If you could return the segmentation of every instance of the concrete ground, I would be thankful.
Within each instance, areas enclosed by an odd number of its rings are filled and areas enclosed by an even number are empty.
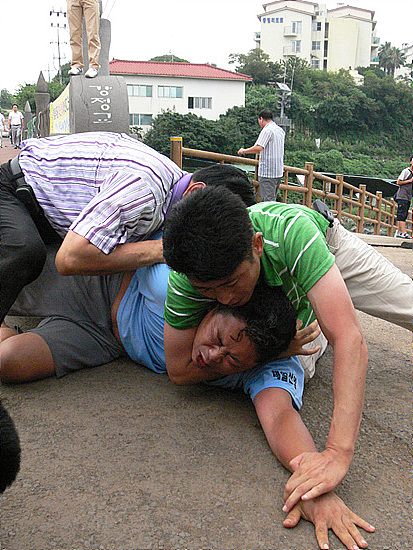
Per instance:
[[[25,385],[1,387],[2,399],[14,419],[20,435],[23,450],[21,470],[16,482],[4,494],[1,501],[0,550],[45,550],[219,549],[240,549],[309,550],[317,547],[313,526],[303,521],[292,531],[283,528],[282,491],[288,475],[271,454],[249,398],[243,394],[202,386],[186,388],[174,387],[167,378],[125,360],[65,377],[59,381],[53,378]],[[365,536],[372,550],[410,550],[412,546],[411,409],[412,397],[411,332],[360,313],[360,319],[369,347],[369,366],[364,414],[353,464],[338,493],[353,510],[375,526],[376,532]],[[332,352],[328,349],[305,391],[302,415],[320,449],[325,444],[332,412]],[[386,246],[378,249],[411,276],[411,250]],[[330,535],[331,549],[343,548],[338,539]]]

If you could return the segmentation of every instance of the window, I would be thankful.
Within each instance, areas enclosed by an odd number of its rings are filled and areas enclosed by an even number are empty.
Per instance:
[[[182,87],[170,86],[158,86],[158,97],[167,98],[182,98],[183,94],[183,89]]]
[[[301,53],[301,40],[295,40],[297,41],[292,41],[292,52],[295,53]]]
[[[272,18],[271,21],[273,24],[275,22],[275,18]]]
[[[276,18],[276,23],[279,23],[279,18]]]
[[[142,85],[132,85],[128,84],[127,86],[127,90],[128,96],[148,97],[152,97],[152,86]]]
[[[129,117],[129,122],[130,126],[148,126],[152,125],[152,115],[150,114],[130,114]]]
[[[321,48],[321,42],[319,41],[312,41],[312,50],[317,50],[318,52]]]
[[[313,29],[311,30],[316,31],[321,31],[321,22],[313,21]]]
[[[329,24],[327,21],[325,24],[325,38],[328,38],[329,36]]]
[[[280,17],[280,21],[278,22],[283,23],[283,17]]]
[[[188,97],[188,109],[212,109],[212,98],[210,97]]]
[[[311,66],[316,69],[319,69],[320,65],[320,61],[317,59],[311,59]]]
[[[293,21],[292,24],[292,32],[297,34],[301,34],[302,32],[302,21]]]

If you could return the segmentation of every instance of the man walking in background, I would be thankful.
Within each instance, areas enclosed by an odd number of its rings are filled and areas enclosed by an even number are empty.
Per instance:
[[[281,183],[284,170],[284,147],[285,131],[273,121],[273,113],[268,109],[263,109],[258,116],[258,123],[262,129],[258,138],[254,146],[246,149],[240,148],[237,155],[252,154],[260,153],[259,159],[258,176],[262,201],[275,201],[279,187]]]
[[[0,112],[0,147],[3,147],[2,142],[2,136],[3,132],[5,129],[5,119],[4,115]]]
[[[24,126],[24,118],[22,113],[18,109],[17,104],[13,104],[12,111],[10,111],[8,121],[9,125],[9,129],[11,137],[11,143],[15,149],[20,148],[21,137]]]

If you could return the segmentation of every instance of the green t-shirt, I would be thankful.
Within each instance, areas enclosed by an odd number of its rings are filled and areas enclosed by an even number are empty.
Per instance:
[[[334,264],[334,256],[330,253],[325,237],[328,221],[318,213],[306,207],[273,202],[274,203],[260,203],[248,208],[254,229],[263,235],[264,249],[261,258],[261,266],[267,283],[271,286],[281,286],[291,301],[305,327],[316,319],[306,294],[314,285]],[[185,275],[170,271],[169,280],[164,316],[165,320],[174,328],[185,329],[197,326],[214,303],[194,289]]]

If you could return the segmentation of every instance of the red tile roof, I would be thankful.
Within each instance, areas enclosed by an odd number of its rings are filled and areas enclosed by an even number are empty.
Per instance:
[[[146,61],[130,61],[113,59],[109,64],[111,74],[128,74],[145,75],[170,76],[209,79],[236,80],[249,81],[253,79],[250,76],[215,67],[209,64],[198,64],[174,62]]]

